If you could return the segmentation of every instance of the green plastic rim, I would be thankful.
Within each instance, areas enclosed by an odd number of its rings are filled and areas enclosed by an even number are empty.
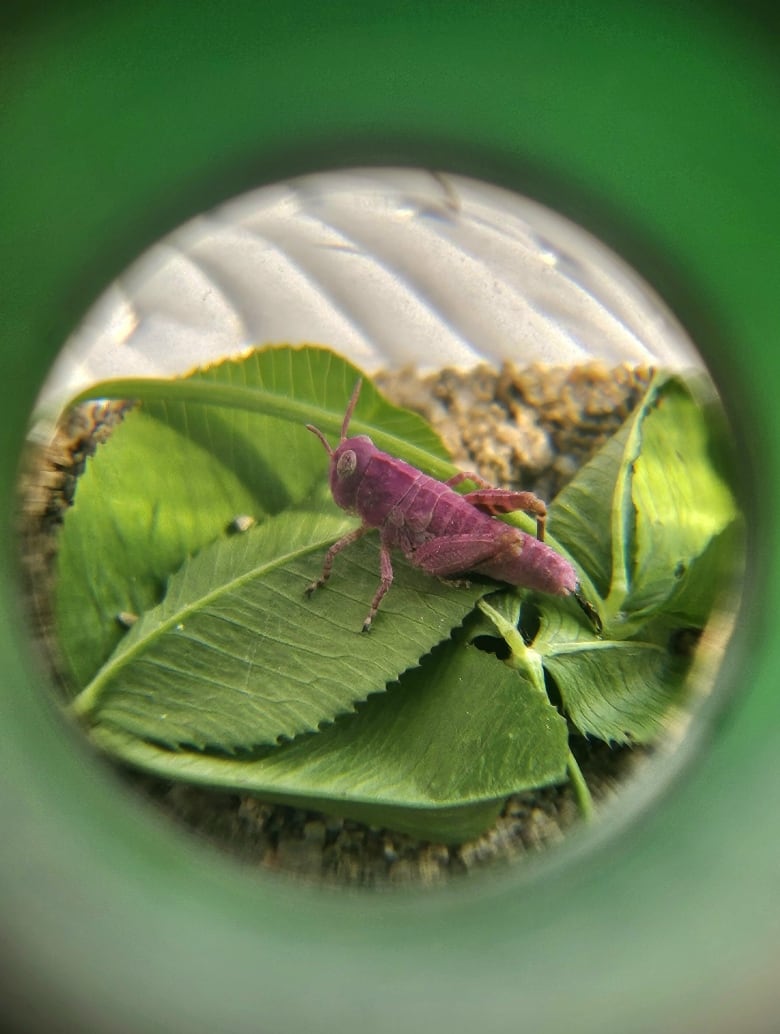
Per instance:
[[[5,837],[0,859],[6,1014],[28,1031],[51,1025],[71,1030],[326,1031],[421,1029],[558,1032],[763,1030],[780,1005],[775,971],[780,929],[777,895],[780,641],[770,624],[780,608],[774,523],[779,469],[776,243],[780,219],[780,77],[764,30],[730,7],[598,2],[576,5],[287,3],[257,5],[45,5],[11,19],[0,54],[4,104],[0,126],[3,357],[3,553],[0,633],[3,764],[0,804]],[[23,436],[38,386],[59,347],[92,300],[145,247],[189,216],[253,186],[313,169],[380,162],[449,169],[501,183],[559,210],[611,244],[666,299],[707,358],[735,426],[751,532],[751,556],[738,645],[729,651],[719,681],[736,692],[672,791],[621,831],[603,828],[539,866],[430,893],[337,895],[247,874],[171,830],[118,787],[57,715],[23,629],[15,567],[13,496]]]

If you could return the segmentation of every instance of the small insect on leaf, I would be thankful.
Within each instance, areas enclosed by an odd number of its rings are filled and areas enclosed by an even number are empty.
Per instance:
[[[346,407],[338,446],[334,449],[320,429],[308,424],[307,428],[320,439],[329,457],[329,484],[335,504],[360,518],[362,524],[329,547],[320,577],[306,588],[307,596],[327,583],[337,554],[372,530],[380,531],[380,580],[362,627],[368,632],[381,602],[393,582],[391,550],[399,550],[410,564],[437,578],[452,579],[468,574],[479,574],[514,585],[560,596],[574,595],[589,615],[594,609],[580,596],[577,575],[569,562],[543,541],[547,510],[544,502],[530,492],[506,490],[494,487],[474,473],[462,472],[443,482],[429,476],[404,461],[376,448],[369,436],[347,437],[349,424],[363,385],[359,378]],[[495,519],[497,515],[522,510],[537,518],[537,538]],[[462,495],[453,487],[468,480],[478,487]]]

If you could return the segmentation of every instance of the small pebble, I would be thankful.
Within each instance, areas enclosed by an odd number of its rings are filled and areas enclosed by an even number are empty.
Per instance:
[[[231,521],[227,529],[229,533],[237,534],[244,533],[257,524],[255,517],[244,514],[235,516]]]

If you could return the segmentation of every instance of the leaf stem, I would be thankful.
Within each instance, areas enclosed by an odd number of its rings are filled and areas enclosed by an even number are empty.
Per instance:
[[[578,763],[571,750],[569,748],[567,760],[567,769],[569,777],[581,815],[585,821],[591,821],[594,816],[594,809],[593,800],[585,779]]]
[[[494,624],[502,637],[510,648],[509,665],[526,675],[534,689],[546,696],[541,658],[537,652],[526,645],[517,627],[491,605],[483,599],[478,601],[478,607]]]
[[[93,384],[70,400],[69,406],[98,398],[121,399],[136,399],[149,402],[169,402],[191,403],[240,409],[300,424],[313,423],[325,432],[336,435],[340,433],[342,416],[300,400],[255,387],[189,378],[167,378],[128,377],[107,380]],[[400,458],[438,480],[446,480],[458,472],[458,467],[423,448],[410,444],[403,438],[356,419],[351,420],[350,435],[368,434],[380,449]],[[535,533],[535,521],[523,512],[515,511],[500,518],[528,533]],[[545,541],[554,549],[561,549],[549,534]],[[469,491],[468,485],[464,484],[461,491]]]
[[[97,398],[124,399],[137,399],[148,402],[180,402],[224,407],[257,413],[303,425],[313,423],[324,431],[339,436],[343,416],[315,406],[310,402],[259,388],[207,379],[179,378],[128,377],[107,380],[91,385],[72,399],[68,405],[74,405]],[[355,418],[350,424],[350,434],[369,434],[380,448],[399,456],[433,476],[443,480],[458,472],[455,466],[422,448],[410,444],[402,438],[369,425]]]
[[[517,627],[483,598],[477,604],[479,609],[492,621],[510,649],[511,655],[509,662],[511,666],[524,673],[534,688],[548,698],[544,680],[544,673],[541,655],[534,649],[526,645]],[[588,822],[595,815],[592,797],[579,765],[570,748],[567,757],[567,770],[582,817]]]

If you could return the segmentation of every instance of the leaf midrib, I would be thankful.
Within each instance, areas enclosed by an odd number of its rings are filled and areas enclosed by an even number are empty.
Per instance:
[[[565,655],[575,655],[579,653],[592,652],[607,650],[624,650],[628,652],[640,648],[665,655],[667,651],[656,643],[644,642],[640,640],[595,640],[589,641],[583,641],[555,644],[554,649],[539,652],[544,659]]]

